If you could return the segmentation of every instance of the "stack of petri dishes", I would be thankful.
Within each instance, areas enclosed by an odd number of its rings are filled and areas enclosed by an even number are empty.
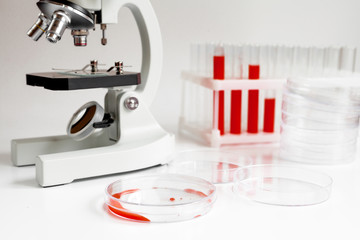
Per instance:
[[[281,146],[280,155],[283,159],[305,163],[322,164],[337,164],[350,162],[354,159],[356,151],[356,145],[359,127],[360,93],[360,82],[359,78],[351,77],[345,78],[303,78],[289,79],[284,87],[282,107],[281,136]]]

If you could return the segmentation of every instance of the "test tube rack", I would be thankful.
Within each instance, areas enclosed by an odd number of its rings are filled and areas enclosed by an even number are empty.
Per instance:
[[[219,147],[223,145],[236,144],[243,144],[277,142],[280,140],[280,127],[279,123],[281,111],[281,90],[286,80],[285,78],[281,79],[261,79],[257,80],[237,79],[216,80],[210,77],[200,76],[192,72],[182,72],[183,86],[183,98],[179,125],[180,133],[191,136],[199,140],[204,140],[212,147]],[[233,134],[225,130],[225,134],[221,134],[217,126],[218,122],[218,114],[219,91],[223,91],[229,93],[234,90],[242,90],[243,95],[242,110],[242,122],[246,121],[247,117],[247,99],[245,96],[249,90],[258,90],[261,92],[268,90],[274,90],[276,94],[275,98],[276,102],[275,109],[275,124],[274,131],[270,133],[263,132],[261,128],[261,124],[259,124],[259,131],[256,133],[248,133],[246,129],[246,124],[242,124],[241,134]],[[229,113],[230,102],[225,100],[225,125],[229,125],[230,118]],[[262,101],[260,96],[260,113],[263,108]],[[259,123],[264,115],[259,113]]]

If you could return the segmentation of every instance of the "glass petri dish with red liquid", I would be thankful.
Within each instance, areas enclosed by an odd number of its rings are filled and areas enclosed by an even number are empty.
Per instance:
[[[114,215],[123,219],[138,222],[148,223],[153,222],[174,222],[192,219],[200,217],[208,213],[216,199],[216,187],[211,183],[205,180],[196,177],[177,174],[160,174],[156,175],[142,176],[124,178],[110,184],[106,189],[105,203],[109,212]]]

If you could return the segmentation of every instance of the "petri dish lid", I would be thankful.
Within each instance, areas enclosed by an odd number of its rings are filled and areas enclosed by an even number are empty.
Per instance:
[[[305,118],[295,114],[289,113],[282,111],[281,116],[281,124],[298,128],[299,129],[305,130],[322,131],[340,131],[353,129],[357,129],[359,126],[359,121],[351,121],[353,120],[347,121],[340,121],[342,120],[337,121],[336,118],[333,123],[329,122],[326,122],[314,119]]]
[[[209,182],[203,179],[191,176],[172,174],[161,174],[157,175],[152,175],[124,178],[112,183],[106,188],[105,195],[105,201],[108,211],[112,214],[123,219],[138,222],[173,222],[186,220],[196,218],[205,215],[211,208],[216,199],[216,187]]]
[[[332,180],[328,175],[318,172],[293,166],[277,165],[270,165],[255,165],[242,168],[235,173],[235,177],[236,181],[233,188],[234,193],[251,200],[262,203],[274,205],[289,206],[303,206],[317,204],[321,203],[327,200],[330,196]]]
[[[360,103],[359,101],[342,101],[328,100],[328,97],[334,97],[332,96],[320,97],[316,98],[311,98],[304,94],[298,93],[286,85],[283,90],[282,97],[284,103],[291,104],[294,106],[303,107],[305,108],[323,112],[335,113],[353,115],[359,115],[359,111]]]
[[[188,175],[200,177],[214,184],[229,183],[234,182],[234,175],[236,171],[241,167],[247,166],[252,164],[250,157],[242,156],[237,153],[213,149],[206,149],[204,150],[190,150],[177,153],[172,156],[170,161],[168,165],[168,172]]]
[[[336,165],[349,163],[355,160],[356,154],[356,149],[345,152],[333,152],[329,154],[319,153],[310,153],[301,149],[291,149],[285,146],[281,146],[279,154],[280,159],[285,159],[283,160],[297,162],[304,164],[329,165]]]
[[[316,100],[327,103],[343,104],[347,104],[351,103],[359,105],[360,101],[360,85],[359,76],[353,76],[351,77],[323,78],[292,78],[288,79],[286,86],[289,91],[303,96],[309,99]]]

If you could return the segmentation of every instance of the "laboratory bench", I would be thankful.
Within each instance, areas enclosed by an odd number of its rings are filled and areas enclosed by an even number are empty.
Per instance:
[[[163,167],[156,167],[141,171],[123,174],[118,174],[75,181],[70,184],[44,188],[40,187],[35,179],[35,166],[16,167],[12,165],[9,152],[0,153],[0,239],[53,239],[165,239],[169,240],[206,239],[293,239],[360,239],[359,223],[358,219],[360,215],[360,158],[347,165],[325,166],[305,166],[326,173],[333,178],[332,194],[327,201],[317,205],[297,207],[276,206],[258,203],[239,197],[233,193],[232,184],[225,184],[217,185],[217,199],[212,209],[208,214],[191,220],[171,223],[142,223],[132,222],[118,218],[108,213],[104,204],[105,190],[106,186],[126,175],[154,174],[164,172]],[[267,159],[277,161],[278,151],[278,144],[263,144],[261,145],[245,145],[231,147],[240,154],[248,155],[259,161],[266,155]],[[176,139],[176,151],[181,151],[187,149],[207,149],[206,145],[194,141],[184,136],[178,135]]]

